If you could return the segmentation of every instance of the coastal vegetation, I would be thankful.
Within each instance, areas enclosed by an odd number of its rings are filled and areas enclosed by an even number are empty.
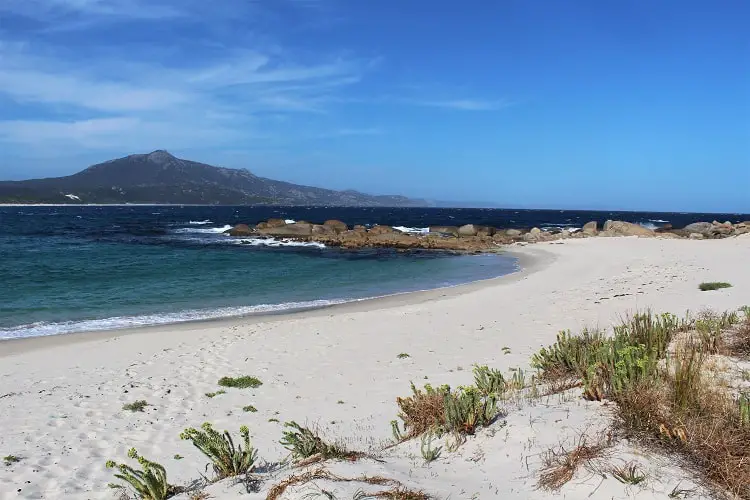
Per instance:
[[[454,389],[447,385],[418,387],[411,383],[411,395],[397,398],[398,419],[391,422],[396,445],[419,437],[419,452],[426,465],[463,446],[472,435],[506,417],[508,404],[519,394],[528,402],[557,393],[572,395],[571,389],[579,389],[582,399],[609,402],[615,417],[610,427],[592,436],[582,431],[574,443],[551,448],[542,455],[537,480],[539,488],[555,491],[571,481],[582,466],[632,487],[648,482],[649,477],[638,462],[622,460],[617,465],[611,464],[616,444],[624,438],[672,456],[698,476],[703,486],[742,499],[750,499],[750,394],[745,385],[734,383],[730,377],[741,378],[740,372],[728,375],[725,360],[750,361],[750,307],[719,314],[707,311],[682,317],[648,311],[626,316],[610,331],[584,329],[578,334],[559,332],[556,342],[532,355],[531,366],[537,371],[529,380],[522,368],[513,368],[508,375],[486,365],[473,366],[473,384]],[[210,461],[216,480],[253,473],[253,480],[263,481],[246,425],[240,428],[240,444],[236,445],[229,432],[219,433],[207,422],[199,429],[187,428],[180,437],[191,441]],[[291,462],[280,466],[304,467],[333,460],[372,459],[367,453],[349,451],[343,444],[328,442],[314,429],[292,421],[285,423],[280,442],[290,453]],[[320,480],[388,486],[378,495],[367,494],[359,498],[428,499],[426,493],[410,490],[396,480],[364,475],[352,479],[337,475],[322,467],[288,475],[269,489],[267,499],[278,498],[289,488]],[[120,470],[116,476],[130,486],[139,499],[164,499],[178,490],[167,483],[165,468],[130,451],[129,457],[138,460],[141,470],[109,461],[107,465]],[[676,485],[668,497],[679,498],[691,492]],[[229,387],[246,386],[249,376],[229,381]]]
[[[214,397],[219,395],[226,394],[226,391],[224,390],[217,390],[219,391],[205,393],[205,396],[209,398],[214,398]]]
[[[225,376],[219,379],[218,384],[219,386],[231,388],[257,388],[261,386],[262,382],[257,378],[253,376],[243,376],[234,378]]]
[[[185,429],[180,435],[181,439],[188,440],[209,459],[217,479],[236,476],[252,472],[257,458],[257,451],[251,446],[248,426],[240,426],[240,433],[241,443],[236,445],[228,430],[221,433],[215,430],[209,422],[205,422],[200,429],[192,428]]]
[[[136,412],[143,412],[145,408],[149,404],[144,400],[137,400],[137,401],[123,405],[122,409],[127,411]]]
[[[702,291],[712,291],[732,287],[731,283],[723,282],[704,282],[699,285],[699,289]]]
[[[8,466],[21,461],[21,458],[17,456],[12,455],[8,455],[4,457],[3,456],[3,461],[6,466]]]

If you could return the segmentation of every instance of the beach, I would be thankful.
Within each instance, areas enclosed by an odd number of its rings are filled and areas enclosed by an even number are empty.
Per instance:
[[[382,450],[392,440],[390,423],[397,415],[396,397],[410,395],[410,383],[458,386],[471,383],[473,364],[485,364],[505,372],[517,367],[528,371],[531,354],[554,342],[558,331],[596,327],[607,328],[624,315],[648,309],[678,314],[710,308],[719,312],[750,304],[749,236],[703,241],[637,237],[573,239],[508,248],[523,268],[514,274],[466,285],[375,299],[297,313],[23,339],[0,342],[0,414],[5,429],[0,435],[0,454],[21,457],[18,463],[0,467],[0,498],[114,498],[107,486],[113,474],[103,466],[107,459],[124,460],[129,447],[167,467],[171,483],[186,484],[205,473],[205,458],[178,434],[209,420],[217,428],[236,432],[244,423],[261,458],[277,462],[288,454],[279,442],[285,421],[316,424],[326,436],[343,440],[354,449]],[[441,498],[548,498],[556,495],[535,488],[541,452],[585,428],[607,424],[606,404],[556,398],[510,411],[501,430],[480,433],[455,452],[446,452],[429,467],[420,462],[418,441],[383,451],[383,462],[334,466],[391,477]],[[691,478],[667,457],[645,458],[643,463],[662,478],[639,490],[639,498],[663,498],[678,483],[688,484]],[[592,475],[565,486],[565,498],[627,498],[635,493],[610,477],[605,481]],[[210,398],[222,376],[257,376],[264,384],[256,389],[233,389]],[[217,484],[209,492],[217,498],[237,496],[237,485]],[[704,293],[697,288],[703,281],[728,281],[732,288]],[[144,412],[125,412],[121,407],[140,399],[149,403]],[[623,457],[641,453],[624,445]],[[245,498],[265,498],[264,491],[246,494]],[[242,411],[249,404],[258,412]]]

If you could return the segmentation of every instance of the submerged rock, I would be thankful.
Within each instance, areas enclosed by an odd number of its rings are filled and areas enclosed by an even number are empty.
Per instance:
[[[259,229],[258,232],[265,235],[281,237],[291,237],[308,236],[312,235],[312,224],[301,222],[290,224],[286,224],[280,227],[271,227]]]

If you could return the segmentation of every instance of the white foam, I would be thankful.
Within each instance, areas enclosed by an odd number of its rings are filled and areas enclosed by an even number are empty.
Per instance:
[[[323,248],[327,248],[323,243],[315,242],[311,242],[297,241],[285,239],[261,238],[243,238],[241,239],[230,239],[231,243],[248,245],[253,246],[284,247],[296,247]]]
[[[184,234],[184,233],[203,234],[218,234],[223,233],[233,227],[230,225],[226,225],[221,227],[203,228],[182,228],[174,230],[175,233],[179,233]]]
[[[73,200],[79,200],[80,202],[80,198],[78,196],[71,194],[66,194],[65,196],[70,199]]]
[[[285,219],[285,223],[288,224],[294,224],[296,221],[292,219]]]
[[[670,221],[664,220],[654,219],[656,220],[649,220],[649,222],[660,223],[667,223]]]
[[[18,326],[11,329],[0,329],[0,339],[6,339],[45,336],[72,333],[86,331],[97,331],[179,323],[190,321],[235,317],[255,314],[304,309],[318,308],[348,302],[347,298],[334,300],[319,300],[273,304],[262,304],[253,306],[225,307],[213,309],[189,310],[172,313],[135,316],[119,316],[103,319],[61,322],[40,322]]]
[[[204,220],[200,221],[189,221],[189,224],[192,225],[204,225],[212,223],[212,221],[210,220]]]
[[[397,226],[393,226],[393,228],[397,230],[405,233],[420,234],[425,234],[429,233],[429,227],[420,228],[416,227]]]
[[[658,226],[652,223],[648,222],[646,223],[640,223],[639,225],[645,228],[649,229],[654,230],[658,228]]]

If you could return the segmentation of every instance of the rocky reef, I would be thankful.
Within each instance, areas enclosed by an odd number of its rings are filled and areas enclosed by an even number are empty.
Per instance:
[[[528,229],[499,229],[494,227],[471,224],[460,226],[431,226],[428,232],[405,232],[390,226],[376,225],[369,228],[361,225],[350,226],[340,220],[328,220],[321,224],[300,221],[289,223],[282,219],[270,219],[254,225],[239,224],[225,232],[234,237],[270,238],[322,243],[327,246],[351,249],[368,248],[423,249],[476,253],[490,251],[500,246],[516,243],[533,243],[572,238],[631,236],[700,239],[715,239],[750,233],[750,221],[733,224],[729,222],[697,222],[680,229],[674,229],[669,225],[655,230],[633,223],[622,221],[607,221],[602,228],[594,221],[585,224],[582,229],[543,230],[535,227]]]

